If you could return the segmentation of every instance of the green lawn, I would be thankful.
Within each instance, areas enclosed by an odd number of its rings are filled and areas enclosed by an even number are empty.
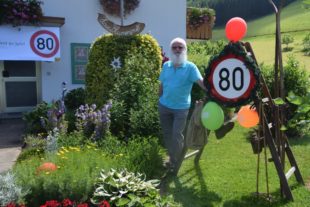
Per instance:
[[[283,52],[283,57],[284,65],[288,55],[294,55],[299,62],[310,72],[310,56],[305,56],[302,51],[302,41],[306,34],[310,32],[310,9],[305,9],[300,1],[298,1],[291,4],[284,8],[281,14],[281,28],[282,36],[285,34],[289,34],[294,37],[294,42],[288,46],[294,48],[288,52]],[[273,65],[275,56],[275,16],[276,15],[272,14],[256,20],[247,22],[248,29],[246,37],[241,41],[246,41],[250,42],[253,48],[256,57],[259,63],[263,62],[269,65]],[[226,39],[224,26],[219,28],[214,28],[213,33],[213,40]]]
[[[217,140],[213,134],[209,137],[209,142],[206,146],[199,165],[195,166],[192,157],[184,161],[177,177],[171,178],[168,182],[168,193],[173,195],[176,201],[181,202],[183,207],[223,206],[227,207],[232,206],[242,206],[246,207],[253,206],[270,206],[269,202],[262,199],[257,200],[253,193],[256,192],[256,177],[257,155],[253,154],[251,144],[245,139],[248,130],[241,127],[237,124],[235,128],[221,140]],[[294,175],[290,178],[290,184],[295,201],[287,203],[280,198],[278,175],[277,174],[273,162],[268,162],[268,169],[269,187],[272,198],[271,206],[309,206],[310,202],[310,191],[304,186],[297,185]],[[304,179],[309,181],[310,175],[310,137],[308,137],[292,142],[292,148]],[[263,153],[261,156],[260,185],[259,192],[266,193],[265,170],[264,172]],[[290,166],[286,164],[286,170]]]
[[[263,35],[265,36],[260,36],[247,38],[243,41],[247,41],[251,43],[254,53],[259,63],[263,62],[269,65],[273,65],[275,61],[275,36],[273,35]],[[293,48],[291,51],[287,52],[282,52],[282,53],[284,64],[287,59],[288,56],[291,55],[295,56],[302,66],[304,66],[309,72],[310,70],[310,56],[305,56],[303,52],[302,51],[303,46],[302,45],[302,41],[306,34],[310,32],[310,28],[309,31],[295,32],[288,33],[293,37],[294,37],[294,42],[288,46]],[[281,48],[285,47],[283,44]]]

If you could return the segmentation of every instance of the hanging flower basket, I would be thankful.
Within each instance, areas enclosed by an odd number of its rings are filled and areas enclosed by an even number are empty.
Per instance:
[[[116,16],[120,16],[120,0],[100,0],[101,5],[102,5],[105,12],[111,15]],[[124,14],[127,15],[129,14],[139,6],[140,0],[124,0]]]
[[[195,29],[199,27],[204,24],[210,24],[213,20],[215,15],[215,11],[213,9],[207,8],[201,8],[189,7],[187,10],[187,22],[190,27],[194,29]]]
[[[0,0],[0,24],[12,24],[13,26],[28,25],[37,25],[42,17],[43,16],[41,6],[42,2],[41,1],[31,0]]]

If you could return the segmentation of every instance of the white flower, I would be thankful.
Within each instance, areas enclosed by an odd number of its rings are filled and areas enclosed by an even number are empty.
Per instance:
[[[122,67],[121,64],[120,57],[115,58],[114,56],[113,60],[110,65],[112,66],[115,71],[118,69],[120,69]]]

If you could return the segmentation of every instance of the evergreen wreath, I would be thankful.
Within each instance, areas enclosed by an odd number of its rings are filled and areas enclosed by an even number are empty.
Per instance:
[[[258,96],[256,92],[259,86],[260,75],[260,71],[256,63],[252,57],[246,53],[243,47],[241,42],[233,43],[231,42],[227,45],[226,45],[219,55],[217,55],[210,59],[208,66],[205,70],[204,84],[207,90],[207,95],[208,99],[212,100],[226,107],[231,107],[240,106],[248,103],[253,100]],[[210,78],[213,72],[213,67],[227,56],[235,57],[235,58],[239,59],[239,58],[243,59],[245,66],[252,72],[255,79],[256,80],[249,94],[245,94],[241,97],[236,98],[235,100],[227,101],[218,97],[214,91],[213,84],[210,84],[209,78]]]
[[[120,0],[100,0],[100,2],[103,7],[104,11],[111,15],[116,16],[120,16]],[[124,0],[124,14],[127,15],[129,14],[139,6],[140,0]]]

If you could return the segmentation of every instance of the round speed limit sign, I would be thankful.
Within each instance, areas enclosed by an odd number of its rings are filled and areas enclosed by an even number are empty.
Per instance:
[[[36,32],[31,36],[30,43],[31,48],[34,53],[44,58],[50,58],[56,55],[59,50],[59,40],[57,36],[52,32],[47,30],[41,30]]]
[[[242,56],[230,53],[217,58],[210,62],[209,66],[206,71],[206,78],[205,83],[208,89],[209,95],[212,98],[220,102],[226,106],[236,106],[241,105],[248,101],[253,93],[254,93],[257,85],[258,80],[257,73],[254,72],[254,67],[252,68],[250,64],[246,64],[246,58]]]

